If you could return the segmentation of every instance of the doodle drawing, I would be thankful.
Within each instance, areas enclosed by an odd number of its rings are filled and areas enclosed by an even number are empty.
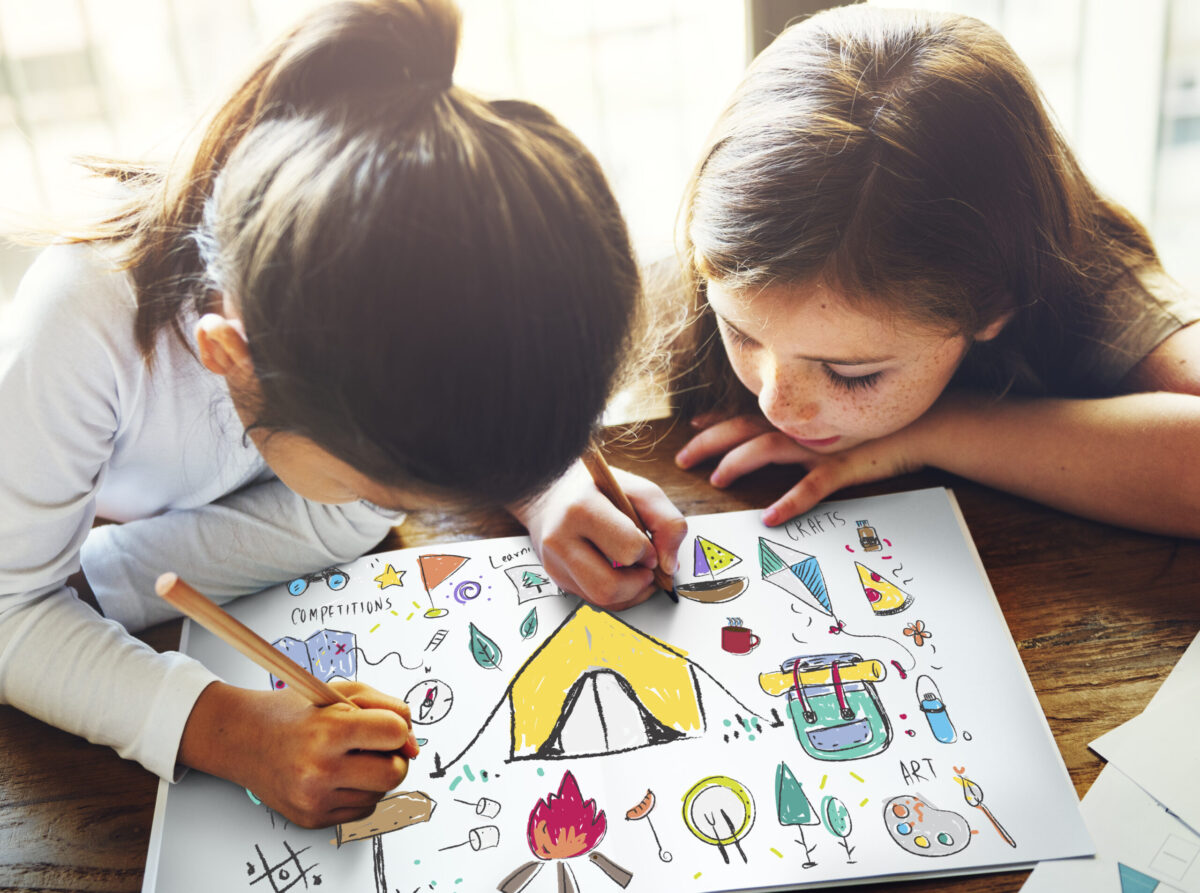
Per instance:
[[[809,846],[805,839],[803,827],[807,825],[821,825],[821,818],[817,816],[800,783],[788,765],[784,761],[777,765],[775,792],[778,822],[783,826],[795,826],[800,836],[797,841],[804,850],[805,858],[802,867],[806,869],[814,867],[818,864],[811,857],[818,845]]]
[[[516,589],[519,603],[541,598],[563,594],[561,590],[550,580],[543,567],[539,564],[529,564],[505,568],[506,576]]]
[[[660,860],[664,862],[670,862],[673,858],[672,854],[664,848],[650,818],[650,814],[653,810],[657,800],[652,790],[647,789],[646,795],[640,802],[626,812],[626,821],[633,821],[645,820],[650,829],[657,847]]]
[[[254,846],[258,865],[247,861],[247,876],[251,887],[266,879],[272,893],[284,893],[295,888],[297,884],[302,884],[304,889],[322,884],[322,876],[315,873],[316,863],[304,866],[299,857],[311,848],[308,846],[295,851],[285,840],[282,844],[288,855],[273,864],[268,860],[258,845]]]
[[[458,755],[443,765],[435,753],[435,779],[464,757],[505,705],[511,717],[509,761],[527,759],[563,759],[619,753],[701,735],[707,730],[698,679],[702,673],[716,689],[753,717],[758,715],[683,652],[644,633],[611,614],[581,603],[525,661],[477,732]]]
[[[759,542],[759,553],[762,578],[780,587],[807,606],[833,618],[834,613],[823,574],[817,559],[811,555],[760,537]]]
[[[882,545],[876,532],[875,528],[871,526],[867,520],[858,520],[856,523],[858,539],[863,550],[869,552],[882,550]]]
[[[620,887],[625,888],[632,881],[633,874],[595,850],[607,834],[606,812],[597,808],[595,799],[584,800],[573,774],[568,770],[563,776],[556,794],[552,793],[539,800],[531,811],[527,825],[526,839],[531,852],[540,862],[522,864],[501,882],[497,888],[504,893],[516,893],[528,885],[546,862],[557,862],[560,892],[578,890],[573,869],[568,864],[569,860],[584,856]]]
[[[528,639],[536,635],[538,628],[538,619],[536,606],[527,613],[520,626],[520,634],[522,639]]]
[[[881,574],[861,563],[855,562],[863,592],[876,616],[892,615],[905,610],[913,603],[914,597],[895,584],[885,579]]]
[[[946,706],[937,686],[929,675],[921,675],[916,681],[916,693],[919,703],[919,708],[925,716],[936,740],[942,743],[954,743],[957,739],[957,732],[946,710]]]
[[[501,650],[495,642],[476,627],[474,623],[469,623],[469,645],[471,653],[476,663],[484,669],[499,669],[502,656]]]
[[[414,725],[431,725],[445,718],[453,707],[454,695],[450,686],[442,680],[430,678],[422,680],[411,687],[403,699],[412,707],[412,721]]]
[[[382,573],[373,578],[381,591],[392,586],[403,586],[403,577],[406,571],[397,571],[389,562]]]
[[[463,556],[444,554],[426,554],[418,557],[418,564],[423,585],[430,602],[430,608],[424,613],[425,617],[430,619],[444,616],[449,613],[447,609],[434,607],[432,596],[432,591],[462,567],[469,559]]]
[[[740,563],[742,559],[728,550],[703,537],[695,536],[693,560],[694,576],[699,577],[707,576],[712,579],[677,585],[676,591],[680,596],[703,603],[719,603],[729,601],[741,595],[748,587],[748,578],[742,576],[718,579],[717,574]]]
[[[1010,846],[1014,848],[1018,845],[1010,834],[998,821],[983,801],[983,792],[979,785],[959,773],[954,779],[963,787],[964,798],[967,804],[982,811],[988,819],[997,833]]]
[[[760,686],[768,695],[787,695],[787,712],[791,718],[799,741],[806,753],[818,760],[835,761],[858,759],[880,752],[888,747],[892,738],[891,724],[874,685],[886,677],[886,669],[879,660],[864,660],[856,652],[791,658],[781,665],[781,672],[760,673]]]
[[[344,588],[349,580],[349,575],[341,569],[336,567],[328,567],[315,573],[304,575],[291,581],[288,585],[288,591],[293,596],[300,596],[308,589],[309,585],[323,580],[330,590],[338,591]]]
[[[748,858],[740,842],[749,834],[755,819],[754,800],[749,790],[738,781],[728,776],[714,775],[699,780],[684,794],[682,812],[685,825],[697,839],[718,849],[725,864],[732,863],[727,846],[734,846],[743,863],[748,863]]]
[[[905,636],[911,637],[915,646],[922,647],[925,643],[925,641],[933,637],[933,633],[927,629],[924,621],[918,619],[904,628],[903,632]],[[935,652],[936,650],[935,646],[931,646]]]
[[[856,864],[851,857],[855,848],[849,845],[848,839],[853,827],[852,819],[848,810],[838,798],[828,795],[823,798],[821,808],[821,819],[827,831],[839,839],[840,845],[844,848],[847,864]]]
[[[352,681],[356,679],[357,667],[356,636],[350,632],[322,629],[302,641],[292,637],[283,637],[272,642],[272,646],[325,683],[336,676]],[[280,690],[287,687],[286,682],[271,673],[270,680],[272,689]]]
[[[904,850],[917,856],[942,857],[956,853],[967,847],[971,839],[971,830],[965,819],[960,815],[951,811],[938,809],[922,796],[899,795],[890,799],[884,805],[883,814],[884,822],[890,836]]]
[[[721,628],[721,649],[732,654],[746,655],[759,645],[762,639],[749,628],[744,626],[741,617],[729,617],[727,621],[727,625]]]

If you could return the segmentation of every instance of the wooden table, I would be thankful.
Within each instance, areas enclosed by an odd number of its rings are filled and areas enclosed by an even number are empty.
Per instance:
[[[1087,748],[1087,742],[1140,712],[1200,628],[1200,542],[1147,535],[1085,521],[937,472],[926,472],[847,490],[839,498],[945,485],[954,490],[1079,795],[1086,792],[1103,765]],[[0,890],[83,891],[140,891],[158,780],[136,764],[7,708],[0,708]],[[776,467],[758,472],[725,493],[708,486],[704,471],[677,470],[671,458],[686,439],[687,431],[660,423],[644,428],[630,446],[613,448],[612,463],[656,480],[686,515],[762,507],[794,482],[795,471]],[[468,520],[445,514],[416,514],[381,550],[522,532],[510,518],[494,516]],[[860,886],[865,891],[1004,893],[1021,888],[1026,871],[966,878]],[[159,650],[177,647],[181,624],[176,621],[150,630],[144,639]]]

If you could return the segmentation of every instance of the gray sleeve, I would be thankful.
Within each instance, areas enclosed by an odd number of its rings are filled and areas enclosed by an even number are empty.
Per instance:
[[[105,614],[133,631],[179,615],[153,593],[158,575],[171,570],[214,600],[226,601],[331,565],[353,560],[378,543],[404,516],[388,513],[363,502],[340,505],[325,505],[304,500],[275,478],[246,487],[212,504],[189,510],[173,511],[156,517],[94,529],[81,550],[82,567]]]

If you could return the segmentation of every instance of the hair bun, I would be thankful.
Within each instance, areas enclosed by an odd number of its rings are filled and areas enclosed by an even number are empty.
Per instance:
[[[461,14],[456,4],[450,0],[378,0],[368,4],[379,9],[383,20],[379,22],[382,38],[399,53],[398,59],[408,80],[419,83],[430,82],[447,87],[451,85],[456,61],[461,29]]]
[[[461,15],[453,0],[338,0],[316,8],[281,39],[258,83],[260,107],[301,109],[326,106],[343,98],[375,94],[408,84],[431,84],[443,89],[451,86],[461,28]]]

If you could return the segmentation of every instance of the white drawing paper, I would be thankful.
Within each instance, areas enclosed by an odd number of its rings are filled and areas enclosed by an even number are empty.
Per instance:
[[[171,893],[222,891],[527,891],[788,890],[855,880],[992,871],[1093,852],[1070,781],[956,505],[947,490],[935,489],[823,504],[786,525],[767,529],[754,511],[691,517],[677,577],[678,605],[661,596],[619,615],[596,610],[551,585],[526,538],[493,539],[375,555],[232,603],[232,613],[322,679],[346,676],[407,697],[422,750],[403,785],[365,822],[318,831],[295,828],[232,784],[196,772],[160,789],[144,889]],[[272,688],[282,684],[205,631],[188,623],[183,647],[234,685]]]
[[[1194,744],[1200,737],[1200,716],[1195,707],[1200,701],[1200,636],[1190,646],[1144,711],[1129,721],[1092,742],[1089,747],[1115,766],[1189,826],[1194,833],[1200,833],[1200,753]]]

